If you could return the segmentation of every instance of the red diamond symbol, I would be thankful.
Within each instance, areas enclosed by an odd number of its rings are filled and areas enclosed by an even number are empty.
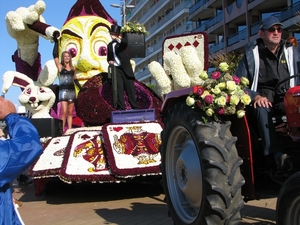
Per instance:
[[[171,50],[175,49],[173,48],[175,47],[171,44],[167,47]]]
[[[189,46],[192,45],[188,42],[186,42],[184,46]]]
[[[199,43],[198,41],[194,41],[193,46],[196,47],[200,44]]]
[[[182,45],[181,43],[178,43],[176,46],[177,49],[181,49]]]

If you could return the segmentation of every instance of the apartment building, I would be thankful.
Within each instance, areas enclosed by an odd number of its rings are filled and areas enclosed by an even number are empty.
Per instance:
[[[162,44],[165,38],[171,35],[178,35],[186,33],[204,31],[208,34],[209,40],[209,50],[211,54],[221,50],[228,52],[235,51],[243,48],[245,44],[256,39],[259,28],[259,22],[266,17],[272,15],[277,17],[284,25],[283,37],[295,36],[298,40],[300,37],[300,16],[295,16],[300,9],[300,0],[147,0],[130,0],[125,2],[136,7],[125,14],[127,21],[137,21],[143,24],[151,34],[146,37],[146,43],[147,49],[145,58],[136,58],[136,68],[135,75],[138,80],[148,84],[153,82],[147,66],[152,60],[162,62]]]

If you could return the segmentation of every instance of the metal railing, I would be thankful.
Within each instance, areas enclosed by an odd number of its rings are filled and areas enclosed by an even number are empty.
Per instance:
[[[220,42],[220,43],[214,45],[209,48],[209,53],[214,53],[225,48],[225,46],[224,42]]]
[[[196,10],[203,6],[207,1],[208,3],[208,0],[200,0],[198,1],[189,8],[189,13],[190,15],[196,11],[198,11]]]
[[[155,11],[159,8],[160,8],[160,6],[167,3],[168,1],[169,3],[169,0],[165,0],[163,1],[159,1],[152,6],[149,10],[150,11],[148,11],[141,17],[140,21],[141,23],[145,23],[145,21],[146,21],[150,18],[151,18]]]
[[[298,2],[294,4],[293,5],[286,8],[281,11],[281,16],[280,18],[282,22],[291,18],[295,16],[296,14],[296,12],[300,11],[300,2]]]
[[[220,12],[213,17],[209,19],[207,23],[207,27],[211,27],[219,22],[223,20],[223,11]]]
[[[238,42],[247,38],[247,31],[248,29],[246,28],[242,30],[241,31],[236,33],[232,35],[228,38],[228,46],[230,46]]]
[[[184,2],[183,2],[180,4],[171,11],[166,15],[158,22],[148,30],[150,34],[151,34],[158,30],[164,26],[166,26],[166,25],[169,21],[173,20],[175,16],[179,14],[183,9],[188,9],[188,4],[190,3]]]

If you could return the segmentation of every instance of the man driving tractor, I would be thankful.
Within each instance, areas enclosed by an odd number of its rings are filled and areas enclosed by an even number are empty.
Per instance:
[[[262,140],[264,155],[269,162],[274,161],[277,165],[277,169],[283,169],[287,154],[282,152],[275,126],[272,119],[273,115],[280,115],[284,114],[284,109],[283,98],[277,98],[278,94],[284,94],[289,88],[299,84],[298,78],[288,79],[284,82],[280,82],[292,75],[297,74],[299,70],[298,65],[298,50],[289,42],[282,39],[283,25],[275,16],[270,16],[261,21],[259,32],[259,38],[254,42],[249,43],[245,47],[245,53],[235,73],[239,77],[244,76],[248,78],[250,82],[250,90],[248,90],[252,100],[252,103],[248,111],[248,117],[253,118],[256,122],[258,132]],[[279,82],[281,83],[275,91],[274,88]]]

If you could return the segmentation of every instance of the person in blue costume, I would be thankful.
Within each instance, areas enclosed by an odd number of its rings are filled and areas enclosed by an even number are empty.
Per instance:
[[[81,89],[81,86],[78,81],[76,77],[76,72],[74,67],[72,63],[72,59],[71,54],[67,51],[63,51],[61,55],[61,61],[59,61],[58,54],[58,40],[57,38],[59,34],[54,32],[53,37],[54,42],[53,55],[54,61],[59,73],[59,101],[61,104],[61,114],[62,126],[65,132],[66,121],[67,123],[68,129],[72,129],[73,112],[75,105],[76,97],[76,93],[74,83]]]
[[[12,225],[10,224],[18,225],[23,223],[14,205],[12,197],[12,191],[11,184],[16,177],[24,171],[42,154],[43,150],[40,142],[39,135],[35,127],[31,123],[28,118],[18,115],[12,102],[0,97],[0,120],[5,120],[6,125],[10,138],[5,140],[0,140],[0,224],[3,225]]]

